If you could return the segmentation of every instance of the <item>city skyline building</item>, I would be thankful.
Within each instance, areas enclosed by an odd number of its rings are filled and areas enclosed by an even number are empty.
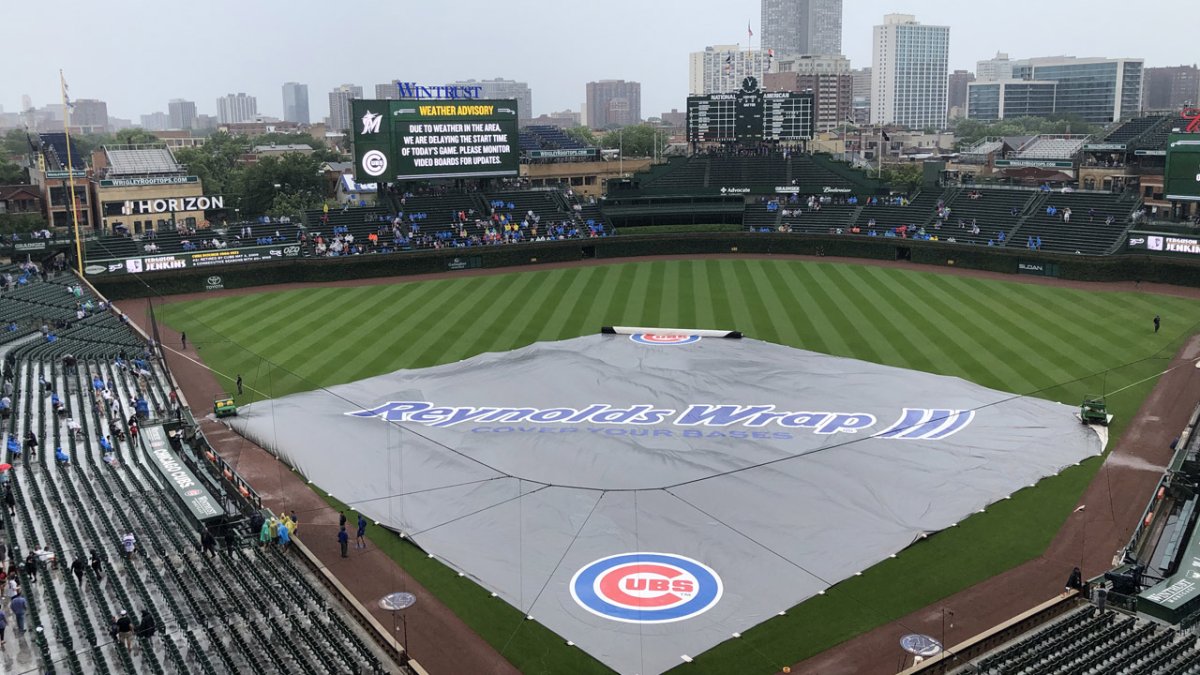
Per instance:
[[[178,98],[176,99],[171,99],[168,104],[169,128],[179,130],[191,130],[195,128],[195,122],[197,114],[195,102]]]
[[[287,82],[282,86],[283,116],[284,121],[308,125],[311,121],[309,107],[308,85],[296,82]]]
[[[609,129],[638,123],[641,118],[641,86],[639,82],[620,80],[601,80],[586,83],[586,124],[593,129]]]
[[[350,118],[351,110],[350,100],[363,98],[363,90],[361,86],[350,84],[344,84],[329,92],[329,130],[341,132],[350,130],[353,125]]]
[[[773,49],[776,55],[840,55],[842,51],[842,26],[843,0],[761,0],[761,26],[762,34],[761,47],[764,51]]]
[[[237,123],[251,121],[257,116],[257,102],[256,97],[248,95],[242,92],[236,94],[230,93],[217,99],[217,115],[219,123],[224,124]]]
[[[899,124],[911,129],[945,129],[947,117],[949,26],[921,25],[913,15],[891,14],[885,16],[883,24],[874,27],[872,49],[871,124]]]

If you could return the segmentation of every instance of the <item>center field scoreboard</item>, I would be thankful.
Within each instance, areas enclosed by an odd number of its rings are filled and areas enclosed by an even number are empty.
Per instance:
[[[786,92],[765,93],[759,90],[756,81],[751,77],[744,83],[742,92],[691,96],[687,100],[687,138],[690,143],[727,143],[790,142],[811,140],[813,133],[814,96],[810,93]]]
[[[1181,133],[1169,135],[1164,183],[1164,191],[1167,199],[1173,201],[1200,201],[1200,134],[1192,134]]]
[[[351,100],[356,181],[362,183],[447,178],[514,177],[519,174],[519,137],[517,104],[516,100]]]

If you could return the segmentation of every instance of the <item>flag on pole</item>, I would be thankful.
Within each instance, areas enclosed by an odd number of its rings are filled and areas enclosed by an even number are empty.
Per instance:
[[[753,31],[752,31],[750,23],[748,19],[747,29],[748,33],[748,37],[752,39],[753,35]]]
[[[73,108],[74,106],[69,97],[69,87],[65,80],[61,70],[60,71],[61,92],[64,105],[69,108]]]

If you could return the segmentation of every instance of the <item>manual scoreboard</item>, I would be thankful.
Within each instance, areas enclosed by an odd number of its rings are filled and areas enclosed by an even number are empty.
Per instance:
[[[810,93],[782,92],[765,93],[759,90],[757,80],[749,76],[743,83],[742,92],[693,96],[687,98],[687,141],[694,143],[727,143],[790,142],[811,140],[813,133],[814,96]]]
[[[356,181],[362,183],[386,182],[420,179],[490,177],[516,177],[519,172],[519,136],[517,104],[516,100],[484,100],[455,99],[449,100],[351,100]]]

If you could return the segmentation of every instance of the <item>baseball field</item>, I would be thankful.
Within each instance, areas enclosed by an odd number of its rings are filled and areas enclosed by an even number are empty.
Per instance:
[[[232,378],[240,373],[248,389],[242,402],[353,381],[391,371],[457,361],[480,353],[591,334],[606,325],[737,329],[751,337],[809,350],[964,378],[985,386],[1074,405],[1087,395],[1106,394],[1114,421],[1112,445],[1184,339],[1200,325],[1200,301],[1138,292],[1104,292],[863,265],[789,260],[669,260],[448,278],[430,281],[276,291],[167,304],[159,317],[186,334],[205,362],[232,390]],[[774,619],[696,658],[688,673],[773,672],[1040,555],[1101,463],[1092,459],[1031,487]],[[604,672],[606,668],[474,585],[391,536],[374,539],[518,668],[529,673]],[[1163,330],[1155,335],[1151,321],[1156,314],[1163,317]]]

